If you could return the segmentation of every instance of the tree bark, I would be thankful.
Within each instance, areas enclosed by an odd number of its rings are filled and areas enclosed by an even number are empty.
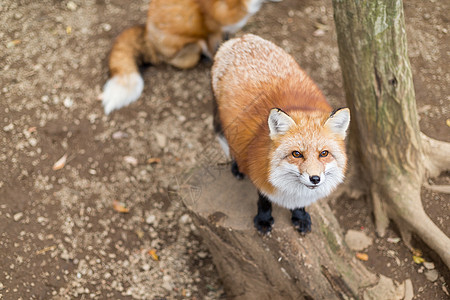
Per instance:
[[[289,210],[274,206],[273,214],[275,222],[272,234],[265,236],[259,234],[252,224],[257,210],[257,191],[250,181],[233,178],[228,167],[225,169],[207,169],[195,172],[181,188],[180,194],[184,195],[183,200],[209,249],[225,287],[228,299],[355,299],[362,298],[364,293],[378,283],[378,277],[366,269],[363,264],[352,255],[350,250],[345,246],[339,225],[326,201],[320,201],[308,208],[312,221],[312,232],[302,237],[291,225]]]
[[[435,159],[427,156],[432,144],[437,144],[427,139],[425,144],[419,128],[411,69],[407,53],[407,46],[402,0],[375,0],[371,1],[333,0],[335,22],[336,26],[341,66],[347,102],[352,112],[352,123],[350,137],[350,144],[360,167],[360,180],[368,187],[367,194],[371,196],[377,231],[380,236],[384,235],[390,219],[395,221],[406,244],[410,247],[411,233],[415,233],[439,255],[450,268],[450,240],[431,220],[423,210],[420,195],[420,191],[426,172],[436,175],[440,171]],[[449,167],[449,146],[438,144],[443,149],[441,165]]]

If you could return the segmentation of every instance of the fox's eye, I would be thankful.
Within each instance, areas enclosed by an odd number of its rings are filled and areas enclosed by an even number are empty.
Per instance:
[[[329,152],[326,150],[322,151],[319,155],[320,157],[324,157],[328,156]]]
[[[301,158],[304,156],[298,151],[293,151],[292,153],[293,157],[297,158]]]

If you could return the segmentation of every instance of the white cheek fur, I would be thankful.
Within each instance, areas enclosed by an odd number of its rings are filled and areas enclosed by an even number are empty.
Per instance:
[[[321,183],[316,188],[312,189],[306,186],[310,185],[309,176],[305,174],[301,175],[300,174],[297,167],[283,160],[280,164],[272,164],[271,168],[271,172],[269,176],[269,181],[276,189],[273,194],[265,194],[272,202],[289,209],[294,209],[307,206],[318,200],[327,196],[344,180],[344,174],[342,168],[339,167],[336,161],[327,164],[323,175],[321,175]]]

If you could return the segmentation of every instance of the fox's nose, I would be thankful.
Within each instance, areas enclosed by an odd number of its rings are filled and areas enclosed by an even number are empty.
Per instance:
[[[311,183],[316,184],[318,184],[320,181],[320,177],[316,175],[312,176],[310,176],[310,179]]]

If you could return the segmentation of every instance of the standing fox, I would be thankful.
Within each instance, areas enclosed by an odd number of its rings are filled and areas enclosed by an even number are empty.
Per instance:
[[[212,70],[212,85],[217,104],[220,125],[215,127],[219,134],[219,140],[226,153],[233,157],[232,173],[239,178],[246,174],[257,188],[259,196],[257,214],[254,219],[255,228],[264,233],[271,231],[273,222],[271,202],[292,210],[292,223],[301,234],[311,231],[311,218],[305,210],[306,206],[328,195],[343,181],[347,160],[344,141],[350,120],[350,111],[346,108],[333,111],[318,87],[298,65],[292,57],[274,44],[254,35],[248,34],[240,38],[230,40],[222,45],[217,52]]]
[[[121,33],[114,43],[109,59],[109,66],[111,78],[106,82],[102,96],[102,102],[106,114],[129,104],[137,100],[143,91],[144,83],[137,66],[143,63],[157,64],[164,63],[183,69],[191,68],[197,64],[202,53],[211,59],[222,39],[223,34],[234,33],[245,25],[250,16],[257,12],[264,0],[151,0],[149,7],[146,25],[132,27]]]

